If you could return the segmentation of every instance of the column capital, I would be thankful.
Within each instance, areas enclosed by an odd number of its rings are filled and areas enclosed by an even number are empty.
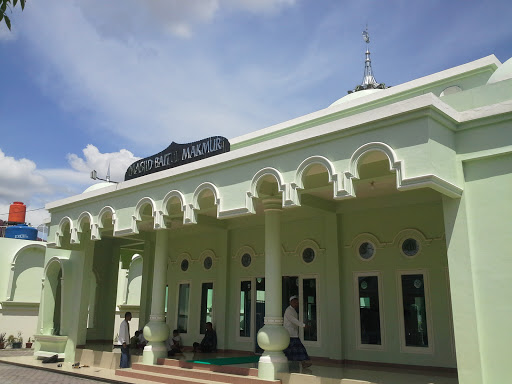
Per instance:
[[[263,208],[265,212],[272,211],[281,211],[282,209],[282,203],[281,199],[277,198],[267,198],[269,199],[264,199],[262,200]]]

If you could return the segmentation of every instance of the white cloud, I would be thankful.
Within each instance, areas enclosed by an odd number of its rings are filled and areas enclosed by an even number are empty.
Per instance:
[[[24,158],[18,159],[8,156],[0,149],[0,201],[0,219],[7,220],[10,204],[14,201],[21,201],[27,205],[27,212],[26,221],[36,226],[43,223],[50,213],[43,209],[46,203],[80,193],[90,185],[97,182],[90,179],[90,171],[96,169],[100,177],[105,178],[109,162],[111,166],[111,180],[116,181],[124,181],[124,174],[128,166],[139,158],[123,148],[119,152],[101,153],[94,145],[88,145],[83,150],[83,157],[73,154],[68,154],[68,160],[69,168],[39,169],[33,161]]]
[[[123,181],[126,170],[132,163],[140,159],[141,158],[136,157],[129,151],[125,149],[121,149],[119,152],[107,153],[100,153],[96,146],[89,144],[83,150],[84,159],[75,154],[68,154],[68,160],[71,167],[82,174],[89,175],[92,170],[96,170],[100,178],[105,178],[109,165],[110,167],[110,176],[113,181]]]
[[[36,168],[36,164],[32,161],[24,158],[20,159],[15,159],[14,157],[6,156],[4,152],[0,148],[0,168],[3,172],[0,172],[0,203],[9,203],[13,201],[24,201],[30,199],[34,191],[44,194],[52,193],[52,188],[48,185],[47,181],[39,172]]]
[[[212,47],[199,48],[194,45],[183,45],[180,39],[164,38],[156,32],[149,38],[137,35],[127,38],[115,38],[105,34],[99,25],[115,29],[120,20],[113,16],[108,20],[110,3],[102,2],[102,12],[96,12],[95,2],[80,2],[80,7],[75,6],[76,2],[49,2],[43,5],[31,2],[31,13],[27,12],[24,32],[31,43],[39,64],[41,88],[56,99],[63,108],[88,118],[92,127],[127,139],[136,144],[146,154],[161,150],[172,141],[183,143],[203,138],[213,133],[231,138],[279,121],[276,113],[284,108],[265,100],[267,90],[261,95],[254,95],[247,87],[255,82],[241,69],[229,70],[205,51]],[[165,2],[164,1],[135,2],[140,8],[133,7],[144,25],[152,29],[152,21],[166,19],[168,27],[182,28],[185,35],[193,20],[205,20],[211,17],[221,2],[211,1]],[[267,64],[269,78],[282,78],[282,69]],[[293,77],[288,76],[279,85],[284,89],[297,82]],[[266,1],[264,9],[271,10],[283,2]],[[252,2],[246,2],[245,10],[255,6]],[[93,11],[97,18],[92,22],[89,13]],[[142,16],[150,11],[153,19]],[[183,20],[178,21],[178,15],[184,15]],[[288,59],[296,63],[299,58]]]

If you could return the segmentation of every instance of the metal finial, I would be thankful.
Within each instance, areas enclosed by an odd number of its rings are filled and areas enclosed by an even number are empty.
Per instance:
[[[366,28],[362,33],[364,41],[368,44],[369,42],[370,44],[370,39],[368,31],[368,26],[366,26]]]
[[[375,79],[372,69],[369,49],[370,37],[368,31],[368,25],[366,25],[366,29],[362,33],[363,38],[367,45],[365,55],[364,73],[362,83],[356,86],[354,90],[348,92],[350,93],[368,89],[383,89],[387,88],[384,83],[378,83]]]

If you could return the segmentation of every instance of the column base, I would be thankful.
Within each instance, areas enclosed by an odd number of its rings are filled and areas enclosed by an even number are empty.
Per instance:
[[[154,365],[157,363],[158,358],[167,358],[167,349],[164,342],[150,342],[150,345],[144,346],[143,357],[143,364]]]
[[[266,380],[278,380],[278,374],[288,372],[288,361],[286,357],[282,351],[270,351],[265,353],[260,357],[258,365],[258,378]]]

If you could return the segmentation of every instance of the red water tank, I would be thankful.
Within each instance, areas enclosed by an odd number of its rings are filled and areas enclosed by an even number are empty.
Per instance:
[[[10,205],[8,221],[10,223],[25,223],[26,207],[26,205],[21,202],[14,202]]]

